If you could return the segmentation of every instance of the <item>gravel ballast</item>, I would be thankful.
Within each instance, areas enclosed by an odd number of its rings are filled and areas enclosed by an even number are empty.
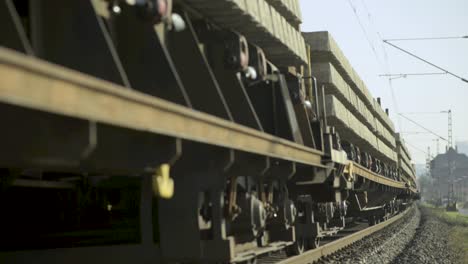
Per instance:
[[[432,215],[430,211],[427,208],[421,207],[421,215],[422,215],[420,227],[418,229],[414,238],[408,246],[391,262],[392,264],[405,263],[445,263],[449,264],[454,263],[461,263],[461,257],[460,252],[458,252],[449,246],[449,237],[451,226]]]
[[[430,209],[420,206],[414,205],[404,217],[387,227],[331,255],[325,257],[313,263],[356,263],[397,264],[408,263],[412,264],[425,263],[448,263],[452,264],[463,263],[463,250],[453,246],[453,238],[450,242],[450,235],[457,231],[455,227],[442,220],[433,213]],[[285,256],[279,255],[277,259],[271,258],[265,262],[260,261],[260,263],[276,263],[284,259]]]
[[[444,264],[463,263],[461,252],[449,246],[449,239],[450,231],[452,227],[432,214],[426,207],[414,207],[407,217],[393,225],[366,238],[358,242],[352,246],[322,260],[318,263],[389,263],[393,264],[412,263],[435,263]]]
[[[416,208],[412,208],[408,215],[394,224],[357,242],[351,246],[331,256],[325,258],[318,263],[390,263],[402,250],[413,238],[420,221],[420,211]]]

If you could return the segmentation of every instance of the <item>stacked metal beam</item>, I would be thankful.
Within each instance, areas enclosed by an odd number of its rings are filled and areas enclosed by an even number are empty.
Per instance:
[[[332,125],[347,125],[340,132],[341,137],[357,145],[361,148],[384,160],[395,162],[397,161],[397,156],[395,150],[396,145],[393,124],[385,112],[380,106],[372,97],[369,91],[347,60],[335,42],[327,32],[304,33],[307,44],[311,46],[311,53],[312,69],[313,75],[317,78],[319,85],[325,85],[325,92],[327,95],[327,103],[330,102],[329,111],[327,114],[331,121]],[[346,112],[346,120],[344,114],[337,115],[338,109],[342,112]],[[346,111],[342,110],[343,107]]]
[[[268,1],[264,0],[184,0],[185,3],[202,14],[216,24],[221,27],[233,29],[247,37],[249,41],[261,47],[265,52],[268,59],[278,66],[304,65],[307,64],[307,54],[305,42],[299,30],[300,18],[300,13],[297,0]]]

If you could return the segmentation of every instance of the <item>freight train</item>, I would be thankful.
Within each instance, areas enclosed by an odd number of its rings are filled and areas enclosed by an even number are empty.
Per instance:
[[[301,33],[301,11],[297,0],[5,0],[0,2],[0,111],[3,125],[0,131],[0,263],[185,263],[253,263],[257,257],[280,249],[293,256],[319,246],[322,238],[336,234],[353,218],[365,218],[373,225],[400,211],[418,195],[410,154],[379,99],[375,100],[328,32]]]

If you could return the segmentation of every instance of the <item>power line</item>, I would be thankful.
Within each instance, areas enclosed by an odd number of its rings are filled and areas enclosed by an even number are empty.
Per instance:
[[[401,116],[412,123],[425,130],[431,134],[432,134],[443,140],[448,142],[448,140],[441,136],[437,134],[431,130],[421,125],[415,121],[407,117],[400,113],[398,114]]]
[[[399,112],[399,107],[397,103],[395,92],[392,81],[392,78],[389,78],[389,85],[391,93],[392,99],[393,104],[396,112]],[[401,125],[401,121],[399,117],[400,116],[397,116],[398,126],[400,130],[402,129]]]
[[[379,77],[391,77],[400,76],[404,78],[408,76],[419,76],[436,75],[443,75],[448,74],[445,72],[442,72],[438,73],[408,73],[390,74],[380,74]]]
[[[352,4],[351,0],[348,0],[348,2],[351,8],[360,27],[363,32],[368,43],[378,63],[381,64],[377,53],[373,43],[372,43],[364,26],[360,18],[359,17],[357,10],[353,3]]]
[[[383,38],[373,20],[373,17],[366,4],[365,0],[361,0],[362,3],[364,8],[367,13],[367,16],[370,24],[374,29],[376,33],[378,39],[383,40]],[[396,113],[400,112],[399,111],[398,100],[396,99],[396,95],[395,90],[393,86],[392,78],[389,78],[389,82],[388,83],[390,90],[392,101],[393,106]],[[382,42],[378,42],[381,43],[381,48],[383,53],[384,63],[384,68],[387,74],[391,73],[390,72],[390,68],[387,54],[385,48],[385,47]],[[400,130],[402,129],[401,124],[401,119],[397,114],[397,118],[398,126]]]
[[[386,39],[386,41],[409,41],[426,40],[439,40],[456,39],[460,39],[467,38],[468,40],[468,36],[454,36],[452,37],[428,37],[414,38],[410,38],[392,39]]]
[[[425,114],[429,114],[433,115],[438,114],[444,114],[444,112],[440,112],[440,111],[438,112],[411,112],[399,113],[402,114],[406,114],[404,115],[409,114],[416,115]]]
[[[468,84],[468,80],[447,70],[428,61],[410,52],[391,43],[387,40],[383,40],[384,42],[385,43],[407,54],[436,68],[450,75],[459,79],[464,82],[467,82]]]
[[[422,148],[417,147],[414,145],[406,141],[405,143],[411,147],[421,152],[426,154],[427,155],[429,154],[424,150],[420,149]]]
[[[429,134],[428,132],[414,131],[408,131],[404,132],[400,131],[399,133],[401,134],[414,135],[425,134]]]
[[[373,27],[378,39],[382,40],[383,42],[383,38],[374,22],[373,17],[367,6],[365,0],[361,0],[364,9],[367,13],[368,20],[370,25]],[[393,88],[392,78],[389,78],[389,82],[388,84],[390,89],[392,101],[393,106],[396,113],[400,112],[399,111],[398,101],[396,99],[396,95],[394,87]],[[381,50],[382,48],[384,63],[382,64],[379,60],[379,64],[383,65],[383,67],[387,74],[391,73],[390,72],[390,68],[389,64],[388,57],[384,44],[382,42],[378,42],[381,44]],[[397,115],[398,128],[401,130],[402,129],[401,122],[401,118]],[[378,59],[378,56],[375,57]],[[374,53],[375,51],[375,47],[374,49]]]
[[[388,80],[392,98],[392,101],[396,112],[398,113],[399,111],[399,107],[397,103],[396,97],[393,85],[392,78],[389,78]],[[390,72],[390,69],[387,54],[385,51],[385,48],[383,48],[385,56],[384,58],[385,58],[387,69],[387,73]],[[397,119],[399,131],[400,130],[404,129],[402,127],[401,120],[400,116],[397,115]]]

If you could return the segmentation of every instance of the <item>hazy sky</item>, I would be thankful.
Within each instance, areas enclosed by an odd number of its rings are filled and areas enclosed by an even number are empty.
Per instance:
[[[392,80],[394,96],[388,79],[377,75],[387,73],[431,73],[440,71],[413,58],[383,43],[381,39],[425,37],[468,36],[468,0],[394,0],[390,1],[378,0],[301,0],[303,20],[302,31],[330,31],[353,66],[368,86],[374,97],[381,97],[385,108],[389,108],[391,117],[397,129],[403,133],[416,163],[424,163],[428,146],[430,145],[432,153],[436,152],[436,136],[419,132],[425,131],[398,115],[402,113],[441,136],[447,139],[447,114],[437,113],[444,110],[453,109],[454,141],[468,141],[468,84],[448,75],[419,76],[396,79]],[[446,40],[402,41],[393,43],[461,76],[468,80],[468,39]],[[440,140],[440,151],[445,150],[446,142]],[[359,19],[355,16],[354,9]]]

